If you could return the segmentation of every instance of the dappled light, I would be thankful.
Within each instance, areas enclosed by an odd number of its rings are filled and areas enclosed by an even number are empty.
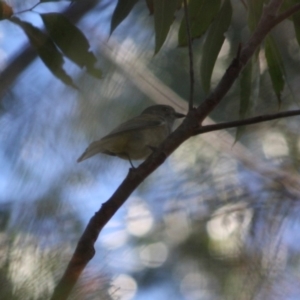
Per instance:
[[[128,206],[127,213],[127,229],[129,233],[135,236],[139,236],[141,237],[145,235],[152,229],[153,223],[153,217],[146,203],[141,202],[143,201],[137,199],[133,199],[132,204]]]
[[[110,22],[119,1],[100,0],[83,13],[75,11],[78,1],[42,1],[38,4],[34,1],[7,1],[17,13],[12,22],[2,15],[0,23],[0,72],[6,76],[0,84],[0,291],[1,300],[31,300],[50,299],[67,266],[90,219],[98,214],[99,209],[104,211],[104,218],[96,221],[97,225],[103,221],[105,226],[95,229],[90,235],[95,247],[95,256],[90,248],[84,253],[90,259],[80,276],[69,296],[73,300],[97,299],[140,300],[224,300],[286,300],[299,299],[300,235],[300,158],[299,116],[218,131],[186,134],[187,140],[180,144],[176,140],[160,152],[157,146],[147,145],[152,156],[149,163],[143,164],[144,159],[132,160],[132,167],[124,152],[103,151],[77,164],[77,160],[89,144],[102,138],[122,123],[139,115],[147,107],[158,104],[173,106],[177,113],[188,114],[189,84],[190,77],[188,48],[177,46],[187,44],[184,28],[182,2],[166,20],[171,22],[161,33],[154,28],[154,18],[149,1],[129,1],[133,7],[124,20],[117,14],[114,25]],[[268,52],[263,44],[250,63],[250,73],[241,73],[222,101],[205,117],[204,126],[299,109],[299,45],[291,17],[273,30]],[[211,54],[217,58],[212,68],[200,64],[210,53],[205,50],[208,33],[192,32],[195,85],[193,106],[197,109],[209,93],[204,86],[214,89],[226,70],[247,42],[253,31],[248,17],[250,1],[214,1],[217,11],[230,2],[233,12],[230,25],[221,35],[224,39],[217,54],[212,47]],[[46,59],[42,60],[39,38],[35,40],[33,60],[25,66],[26,58],[14,66],[13,61],[26,49],[35,31],[48,35],[47,40],[59,53],[55,67]],[[63,11],[62,24],[68,24],[73,35],[79,34],[82,47],[79,57],[67,47],[75,39],[66,41],[52,27],[53,18]],[[117,189],[127,176],[133,181],[141,178],[141,183],[132,191]],[[147,124],[146,128],[165,125],[166,119]],[[174,123],[173,131],[188,119],[177,118]],[[141,135],[134,127],[128,130],[135,138]],[[121,203],[116,213],[108,203]],[[274,60],[274,54],[280,53],[281,64]],[[127,200],[113,198],[117,190],[119,197],[128,196]],[[274,87],[277,78],[279,88],[285,82],[283,89]],[[209,74],[203,80],[203,67]],[[87,245],[90,241],[83,239],[79,244]],[[159,159],[164,162],[157,168]]]
[[[263,143],[263,147],[264,153],[267,159],[272,159],[280,157],[287,157],[289,153],[287,152],[289,151],[288,146],[285,140],[283,135],[280,133],[273,132],[269,132],[265,139]],[[273,146],[276,145],[276,147]]]
[[[161,267],[166,260],[167,260],[169,251],[167,247],[164,243],[161,242],[157,243],[150,244],[144,247],[141,247],[140,252],[140,259],[142,263],[145,267],[152,268],[156,268]]]
[[[123,274],[121,274],[112,280],[112,286],[110,289],[110,294],[113,300],[114,299],[120,299],[129,300],[134,298],[136,292],[137,286],[137,285],[134,279],[130,276]]]

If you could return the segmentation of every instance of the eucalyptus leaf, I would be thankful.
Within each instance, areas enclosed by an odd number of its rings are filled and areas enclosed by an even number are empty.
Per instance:
[[[220,9],[221,0],[189,0],[188,8],[190,23],[191,37],[192,39],[199,38],[205,33]],[[183,17],[179,30],[178,35],[178,46],[186,46],[188,43],[185,17]]]
[[[300,46],[300,12],[293,14],[292,19],[295,31],[297,41]],[[292,0],[293,2],[293,4],[299,3],[298,1]]]
[[[250,29],[251,32],[253,32],[257,25],[260,19],[262,13],[264,2],[263,0],[249,0],[247,1],[248,9],[248,25]]]
[[[225,0],[219,12],[208,31],[206,39],[204,43],[200,69],[202,85],[206,93],[208,93],[210,89],[211,78],[214,66],[222,46],[225,39],[224,33],[227,31],[229,26],[231,22],[232,14],[232,9],[230,0]]]
[[[157,53],[160,49],[165,41],[171,26],[174,20],[174,14],[178,6],[178,0],[154,0],[154,12],[155,34],[155,53]]]
[[[239,118],[242,119],[252,116],[259,96],[260,80],[260,70],[259,61],[257,57],[253,56],[241,73],[239,78],[240,94],[240,101]],[[235,142],[236,142],[242,137],[246,130],[247,126],[241,126],[236,129]]]
[[[117,27],[128,15],[131,11],[134,6],[137,2],[139,0],[118,0],[118,2],[114,11],[111,21],[110,36]]]
[[[154,12],[154,0],[145,0],[146,2],[146,4],[148,8],[150,14],[151,16]]]
[[[16,17],[9,18],[9,20],[23,29],[33,47],[37,50],[39,56],[52,73],[62,81],[66,84],[71,86],[77,89],[76,85],[74,84],[72,79],[65,71],[62,67],[64,60],[62,55],[53,42],[49,36],[36,27],[29,23],[21,20]]]
[[[58,13],[49,13],[45,14],[41,14],[42,19],[47,30],[51,38],[66,56],[80,67],[86,67],[87,71],[93,76],[97,78],[101,78],[102,74],[100,70],[95,67],[97,60],[94,54],[90,50],[89,52],[90,47],[89,43],[87,39],[81,31],[73,24],[62,14]]]
[[[284,81],[285,73],[282,58],[276,44],[274,39],[269,35],[266,39],[265,42],[265,54],[267,62],[268,68],[269,73],[271,78],[273,88],[278,100],[279,104],[280,106],[281,104],[281,94],[284,88],[285,84],[285,79]]]

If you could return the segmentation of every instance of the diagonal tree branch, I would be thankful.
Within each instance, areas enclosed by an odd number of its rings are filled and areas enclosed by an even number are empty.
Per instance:
[[[67,299],[71,290],[76,283],[81,273],[95,252],[94,248],[94,244],[97,239],[100,232],[106,224],[143,180],[163,163],[168,156],[181,144],[200,130],[207,130],[201,133],[208,132],[208,127],[198,127],[212,110],[219,104],[221,100],[228,91],[236,79],[243,68],[269,32],[278,22],[276,15],[279,8],[284,0],[271,0],[264,10],[260,21],[256,29],[253,34],[226,71],[217,87],[197,109],[192,109],[184,121],[161,145],[155,152],[151,155],[136,169],[130,169],[127,176],[112,196],[100,208],[91,219],[82,235],[71,260],[61,280],[57,286],[51,299],[56,300]],[[211,131],[220,129],[209,128]],[[226,124],[232,126],[232,121]],[[238,123],[234,126],[241,126]],[[249,123],[252,120],[248,119]]]
[[[105,43],[101,44],[101,54],[106,57],[115,64],[118,68],[126,77],[129,80],[142,92],[155,102],[159,104],[164,104],[171,105],[177,110],[182,113],[186,112],[186,101],[179,96],[172,90],[152,74],[145,66],[141,66],[141,63],[137,63],[134,57],[128,57],[128,50],[110,39],[109,45]],[[300,176],[277,168],[266,161],[262,161],[240,142],[234,140],[233,136],[228,132],[223,130],[222,132],[218,131],[213,131],[208,135],[202,135],[201,138],[216,149],[233,157],[244,165],[248,169],[255,172],[258,175],[277,183],[295,198],[300,198]],[[210,125],[216,124],[209,116],[204,120],[203,124]],[[118,59],[116,61],[115,52],[111,49],[118,49],[117,52]]]

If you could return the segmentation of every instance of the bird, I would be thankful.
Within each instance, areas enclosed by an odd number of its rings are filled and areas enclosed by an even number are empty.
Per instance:
[[[168,105],[153,105],[143,110],[141,114],[121,124],[105,136],[99,140],[92,142],[78,159],[77,162],[80,162],[89,158],[99,153],[101,153],[129,160],[130,164],[134,168],[132,160],[138,160],[147,158],[162,142],[171,132],[175,119],[182,118],[186,115],[176,112],[174,108]]]

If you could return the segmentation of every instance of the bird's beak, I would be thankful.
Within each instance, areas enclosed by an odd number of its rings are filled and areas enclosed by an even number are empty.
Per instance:
[[[180,114],[182,113],[175,112],[174,116],[175,114],[175,118],[182,118],[186,116],[185,114]]]

